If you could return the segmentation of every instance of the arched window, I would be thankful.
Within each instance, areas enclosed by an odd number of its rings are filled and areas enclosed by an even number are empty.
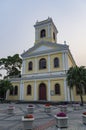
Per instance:
[[[59,66],[59,58],[55,57],[57,58],[54,58],[54,68],[60,67]]]
[[[55,41],[55,33],[53,31],[53,38]]]
[[[33,63],[30,61],[28,64],[28,70],[32,70],[33,66]]]
[[[39,60],[39,69],[45,69],[46,67],[46,60],[47,59],[43,58]]]
[[[60,94],[60,86],[57,82],[57,84],[55,84],[55,94]]]
[[[46,32],[44,28],[42,31],[41,29],[40,36],[42,38],[46,36]]]
[[[27,88],[27,95],[31,95],[31,85],[28,85]]]
[[[17,95],[18,93],[18,86],[15,86],[14,89],[14,95]]]
[[[12,88],[10,90],[10,95],[13,95],[13,85]]]

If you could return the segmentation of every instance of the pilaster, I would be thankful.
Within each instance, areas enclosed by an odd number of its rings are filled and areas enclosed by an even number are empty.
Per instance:
[[[36,85],[36,81],[35,79],[34,90],[34,100],[37,100],[37,90]]]
[[[51,97],[50,92],[50,78],[48,81],[48,91],[47,89],[48,97],[48,101],[52,100],[51,99],[50,95]]]
[[[50,72],[50,55],[48,55],[48,72]]]
[[[21,79],[20,86],[20,100],[24,100],[24,84],[22,80]]]

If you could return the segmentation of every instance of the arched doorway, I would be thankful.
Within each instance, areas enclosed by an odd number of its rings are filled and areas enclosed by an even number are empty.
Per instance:
[[[46,100],[47,99],[46,96],[46,85],[43,83],[42,82],[39,86],[39,100]]]

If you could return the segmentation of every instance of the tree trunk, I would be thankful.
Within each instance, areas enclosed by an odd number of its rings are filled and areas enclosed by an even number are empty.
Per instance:
[[[83,101],[82,90],[80,90],[80,94],[81,102],[81,106],[83,106]]]
[[[70,89],[70,103],[72,106],[72,100],[71,91],[71,87]]]

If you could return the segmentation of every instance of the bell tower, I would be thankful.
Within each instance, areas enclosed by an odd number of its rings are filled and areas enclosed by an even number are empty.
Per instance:
[[[35,44],[36,44],[42,41],[47,41],[55,43],[57,42],[57,34],[58,32],[56,27],[53,22],[52,18],[49,18],[43,21],[38,22],[38,20],[34,26],[35,28]]]

